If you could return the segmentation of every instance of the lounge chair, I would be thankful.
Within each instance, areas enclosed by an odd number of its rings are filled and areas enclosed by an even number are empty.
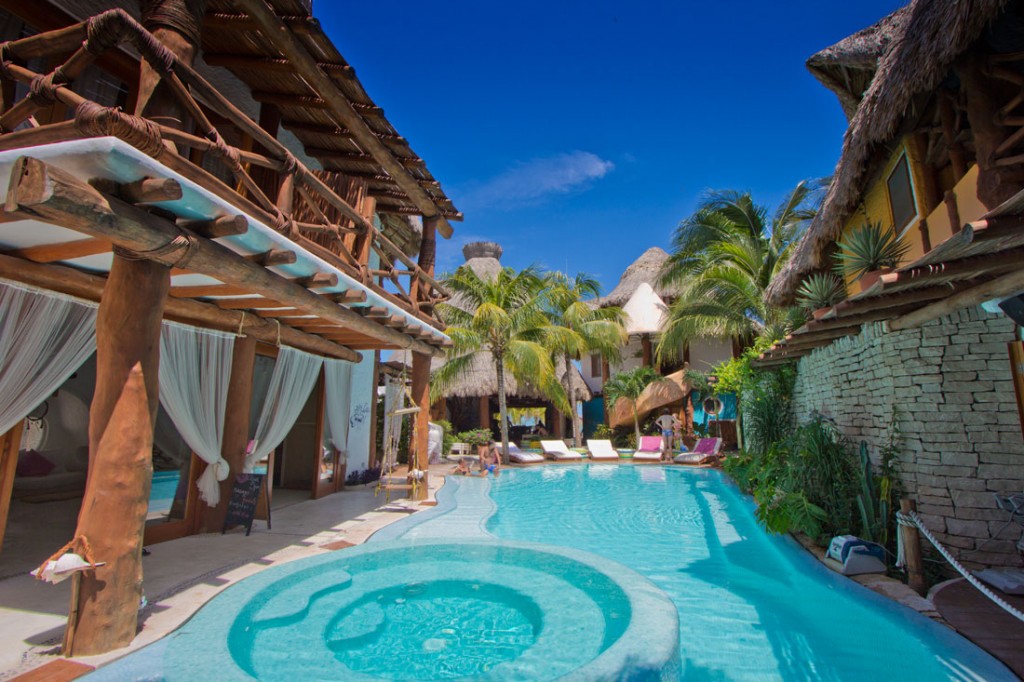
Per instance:
[[[633,457],[634,462],[653,462],[661,461],[662,457],[662,438],[659,436],[642,436],[638,447]]]
[[[542,440],[541,445],[545,456],[558,461],[571,461],[584,459],[583,455],[569,450],[567,446],[563,441],[557,440]]]
[[[590,454],[591,459],[597,461],[601,460],[618,461],[619,457],[619,453],[613,448],[610,440],[600,440],[588,439],[587,444]]]
[[[718,457],[722,444],[722,438],[701,438],[696,444],[694,448],[691,452],[678,454],[674,459],[676,463],[696,465],[703,464]]]
[[[544,462],[544,457],[540,454],[522,451],[515,442],[509,442],[508,453],[510,462],[521,464],[530,464]]]

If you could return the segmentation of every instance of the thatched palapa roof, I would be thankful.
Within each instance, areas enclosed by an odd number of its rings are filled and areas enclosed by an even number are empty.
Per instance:
[[[895,36],[899,34],[909,13],[908,8],[904,7],[887,16],[877,23],[853,34],[811,56],[806,63],[808,69],[820,82],[836,94],[848,119],[852,119],[877,70],[878,63]]]
[[[674,287],[668,287],[661,285],[660,280],[662,270],[669,258],[669,254],[664,250],[658,247],[651,247],[646,251],[624,271],[617,285],[610,293],[603,297],[595,299],[594,303],[597,307],[624,306],[634,294],[641,283],[648,283],[657,295],[663,299],[674,298],[678,292]]]
[[[445,397],[456,398],[496,396],[498,392],[497,375],[490,352],[479,352],[461,378],[446,392]],[[536,387],[526,384],[521,384],[506,370],[505,375],[506,395],[510,398],[519,398],[542,401],[547,399]],[[578,369],[571,365],[573,396],[575,400],[588,401],[594,398]],[[411,368],[411,359],[408,355],[408,351],[393,352],[389,362],[404,363]],[[445,358],[436,357],[432,359],[431,369],[432,373],[445,364]],[[561,383],[565,373],[564,362],[556,359],[555,366]]]
[[[893,34],[879,62],[877,71],[846,132],[841,156],[833,176],[832,184],[818,214],[787,265],[773,280],[766,293],[768,302],[778,305],[790,303],[801,281],[812,272],[826,267],[831,245],[840,237],[845,222],[856,209],[877,165],[875,155],[892,141],[916,97],[935,90],[946,77],[956,59],[980,37],[987,24],[997,16],[1005,4],[1005,0],[915,0],[903,11],[903,17],[891,26]]]

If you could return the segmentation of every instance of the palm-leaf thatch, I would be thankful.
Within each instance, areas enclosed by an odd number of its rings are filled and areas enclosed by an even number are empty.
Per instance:
[[[628,302],[641,283],[649,283],[661,299],[670,299],[679,294],[676,286],[669,284],[662,284],[661,279],[662,270],[669,259],[669,254],[664,250],[658,247],[651,247],[645,252],[625,270],[617,285],[608,295],[594,300],[593,304],[597,307],[617,306],[622,307]]]
[[[790,261],[773,281],[766,293],[767,300],[774,305],[784,305],[793,301],[796,289],[808,273],[825,269],[831,246],[840,236],[845,221],[856,209],[875,168],[873,158],[877,151],[892,140],[915,98],[936,88],[947,76],[956,59],[970,48],[1006,4],[1004,0],[912,0],[899,26],[893,26],[893,36],[878,64],[877,71],[846,132],[842,151],[829,191],[818,214]]]

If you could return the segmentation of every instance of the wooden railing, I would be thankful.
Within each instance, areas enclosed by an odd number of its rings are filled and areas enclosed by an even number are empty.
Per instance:
[[[289,152],[273,135],[259,126],[189,66],[178,61],[171,52],[123,10],[114,9],[68,27],[0,44],[0,79],[27,86],[27,93],[18,100],[10,96],[16,88],[4,87],[5,99],[0,120],[0,151],[89,137],[113,136],[123,140],[289,238],[413,314],[431,322],[433,307],[448,296],[435,279],[373,225],[372,210],[361,212]],[[191,133],[90,100],[70,89],[76,79],[102,55],[126,44],[134,47],[165,84],[192,121]],[[229,172],[233,187],[202,166],[205,155],[211,155]],[[54,62],[71,54],[45,75],[25,66],[30,60]],[[40,125],[35,116],[54,109],[71,114],[51,116],[51,122]],[[380,266],[370,269],[370,252],[376,252]],[[241,138],[247,145],[229,145],[225,137]],[[433,240],[424,240],[423,249],[433,249]],[[262,152],[246,148],[250,142],[262,148]]]

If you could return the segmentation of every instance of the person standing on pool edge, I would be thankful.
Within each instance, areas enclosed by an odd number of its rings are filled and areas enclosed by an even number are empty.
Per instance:
[[[655,422],[661,431],[662,439],[662,460],[670,460],[673,447],[674,432],[676,428],[681,427],[682,423],[673,415],[671,414],[669,409],[665,408]]]

